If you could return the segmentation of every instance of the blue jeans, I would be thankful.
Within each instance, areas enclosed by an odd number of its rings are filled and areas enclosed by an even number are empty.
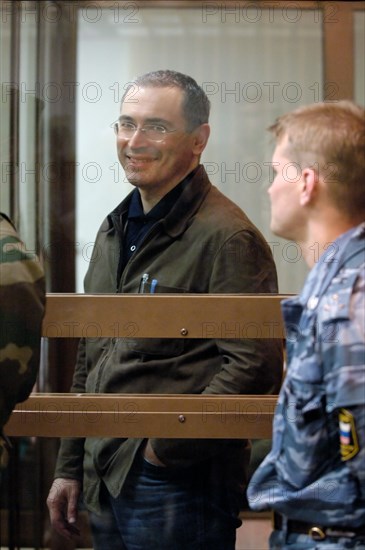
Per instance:
[[[149,463],[139,453],[127,477],[120,495],[115,499],[109,495],[111,510],[106,505],[103,517],[90,516],[95,550],[111,549],[116,550],[235,550],[236,529],[241,523],[238,518],[239,508],[235,503],[233,495],[229,495],[225,487],[213,492],[204,468],[191,468],[175,470],[155,466]]]
[[[103,504],[103,509],[102,514],[99,515],[92,512],[89,513],[89,518],[93,541],[93,550],[127,550],[120,536],[119,530],[111,507],[107,501]]]
[[[313,540],[310,536],[303,534],[294,534],[296,533],[287,534],[283,531],[276,530],[271,533],[270,540],[270,550],[345,550],[349,549],[360,550],[365,550],[365,538],[363,537],[350,538],[344,537],[339,538],[335,537],[326,537],[326,539],[319,541]]]

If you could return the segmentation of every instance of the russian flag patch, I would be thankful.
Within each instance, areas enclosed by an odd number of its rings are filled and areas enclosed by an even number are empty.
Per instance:
[[[342,461],[346,461],[354,457],[359,451],[358,437],[357,435],[354,417],[347,409],[341,408],[339,412],[339,423],[340,445],[341,457]]]

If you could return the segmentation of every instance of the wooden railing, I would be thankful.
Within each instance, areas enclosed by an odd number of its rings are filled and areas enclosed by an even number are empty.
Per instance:
[[[203,438],[267,438],[271,436],[271,428],[276,396],[179,395],[53,394],[32,394],[27,401],[17,406],[6,427],[6,434],[13,436],[38,436],[42,437],[85,436]],[[43,325],[43,336],[50,338],[97,337],[126,338],[246,338],[284,338],[280,302],[284,296],[272,295],[88,295],[62,294],[48,294],[47,299],[47,309]]]

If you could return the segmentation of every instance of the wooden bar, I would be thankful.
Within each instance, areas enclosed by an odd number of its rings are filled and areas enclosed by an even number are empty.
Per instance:
[[[273,417],[277,396],[180,395],[121,394],[59,394],[33,393],[28,400],[17,406],[6,427],[6,433],[11,436],[67,437],[206,438],[243,438],[258,439],[271,437]],[[280,302],[285,296],[273,295],[100,295],[48,294],[46,315],[43,324],[43,336],[51,338],[101,337],[148,338],[164,337],[169,338],[284,338],[280,306]]]
[[[276,403],[276,396],[265,396],[173,395],[151,395],[131,394],[125,395],[97,394],[32,394],[28,400],[17,406],[5,428],[6,435],[13,436],[64,437],[93,437],[204,438],[258,439],[271,437],[273,415]]]
[[[354,55],[353,32],[353,15],[355,7],[353,2],[323,2],[323,37],[324,57],[325,61],[324,66],[324,82],[323,99],[327,101],[337,101],[343,99],[353,99],[354,95]],[[357,4],[359,9],[363,9],[364,5],[363,2]]]
[[[285,338],[280,307],[281,300],[288,296],[278,295],[175,295],[162,294],[150,295],[131,294],[125,295],[98,295],[48,294],[46,315],[43,324],[43,337],[52,338],[89,337],[158,338]]]

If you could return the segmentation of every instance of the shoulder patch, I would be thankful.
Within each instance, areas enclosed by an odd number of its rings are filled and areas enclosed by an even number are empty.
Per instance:
[[[339,422],[340,444],[341,457],[342,461],[346,461],[356,456],[359,451],[359,446],[357,433],[356,429],[354,416],[347,410],[342,407],[339,412]]]

